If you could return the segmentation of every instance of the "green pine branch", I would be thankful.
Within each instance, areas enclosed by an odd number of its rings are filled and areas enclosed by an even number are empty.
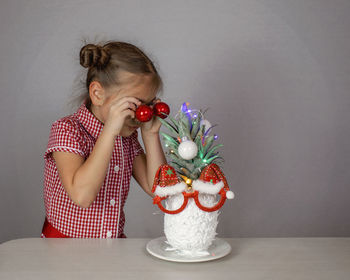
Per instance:
[[[204,167],[213,162],[219,165],[224,159],[218,155],[217,149],[223,146],[222,144],[214,145],[214,136],[210,134],[212,127],[205,131],[205,126],[200,124],[201,120],[202,120],[207,109],[203,112],[201,109],[194,118],[192,114],[188,115],[180,110],[176,119],[170,116],[166,119],[158,118],[164,126],[170,133],[160,132],[163,137],[164,143],[168,150],[167,155],[170,159],[171,164],[175,169],[178,174],[191,178],[193,180],[198,179]],[[184,160],[178,153],[178,148],[184,136],[186,138],[195,142],[198,148],[198,153],[196,157],[191,160]],[[205,137],[204,141],[202,143],[203,137]],[[205,132],[208,134],[205,136]]]

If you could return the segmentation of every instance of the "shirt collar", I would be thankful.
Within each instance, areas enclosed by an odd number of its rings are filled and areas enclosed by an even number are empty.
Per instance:
[[[101,132],[103,128],[103,123],[96,118],[89,110],[86,106],[86,105],[85,101],[80,107],[76,113],[78,118],[80,122],[90,135],[97,139]]]

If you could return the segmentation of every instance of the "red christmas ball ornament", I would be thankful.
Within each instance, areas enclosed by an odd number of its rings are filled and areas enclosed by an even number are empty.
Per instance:
[[[163,119],[164,119],[168,116],[170,112],[170,108],[169,107],[166,103],[162,102],[158,102],[160,103],[156,103],[153,108],[154,112],[155,115]]]
[[[140,105],[136,110],[135,114],[138,121],[139,120],[141,122],[147,122],[151,120],[153,116],[153,112],[151,108],[149,106],[145,105]]]

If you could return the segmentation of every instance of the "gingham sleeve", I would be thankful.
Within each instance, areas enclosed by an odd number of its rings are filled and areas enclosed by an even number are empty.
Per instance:
[[[130,136],[131,138],[131,142],[133,149],[132,147],[133,153],[133,157],[135,157],[143,153],[144,153],[144,151],[138,140],[138,132],[136,129],[135,132]]]
[[[71,120],[66,120],[62,119],[53,123],[50,133],[48,145],[44,157],[47,158],[52,155],[52,152],[58,151],[69,152],[77,154],[86,157],[83,151],[83,147],[80,134],[78,129]]]

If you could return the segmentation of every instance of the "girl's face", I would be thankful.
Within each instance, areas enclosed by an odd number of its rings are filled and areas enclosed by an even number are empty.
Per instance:
[[[151,75],[139,75],[127,72],[122,72],[118,74],[122,85],[119,87],[112,87],[104,91],[105,97],[103,104],[94,112],[93,107],[92,109],[96,116],[100,121],[104,123],[107,119],[111,104],[115,102],[123,97],[134,97],[141,101],[142,103],[147,105],[152,106],[156,99],[156,93],[152,86],[151,79],[152,79]],[[120,135],[126,137],[131,135],[135,130],[141,126],[141,122],[140,122],[135,118],[131,118],[129,115],[125,120],[123,126],[121,130]]]

